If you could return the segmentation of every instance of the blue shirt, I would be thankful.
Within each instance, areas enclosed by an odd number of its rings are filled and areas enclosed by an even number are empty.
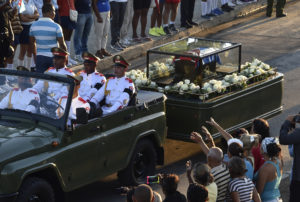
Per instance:
[[[100,12],[106,12],[110,11],[110,5],[109,0],[98,0],[97,5],[99,13]]]
[[[92,1],[90,0],[77,0],[75,3],[75,7],[79,14],[81,13],[83,14],[87,14],[91,13],[91,5]]]
[[[246,166],[247,172],[245,174],[246,177],[252,180],[253,180],[254,170],[254,169],[251,163],[245,158],[244,157],[244,161]]]
[[[44,17],[46,18],[41,18],[37,21],[36,21],[31,25],[30,30],[29,36],[31,36],[35,37],[37,50],[37,55],[47,56],[48,57],[52,57],[51,48],[56,47],[58,46],[57,42],[57,38],[63,36],[61,26],[53,21],[52,19],[48,18]]]

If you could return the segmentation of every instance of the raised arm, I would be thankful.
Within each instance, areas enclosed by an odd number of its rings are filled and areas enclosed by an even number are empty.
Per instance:
[[[196,132],[192,132],[190,136],[190,139],[195,142],[199,144],[202,150],[205,154],[206,155],[208,154],[209,148],[205,143],[203,140],[202,136],[198,133]]]
[[[215,123],[215,121],[211,116],[210,121],[207,121],[205,122],[212,126],[216,128],[218,131],[223,137],[227,142],[228,140],[234,138],[230,135],[232,134],[230,134],[223,129],[216,121]]]

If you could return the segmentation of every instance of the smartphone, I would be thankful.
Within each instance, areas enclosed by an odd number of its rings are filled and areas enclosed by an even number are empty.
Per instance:
[[[160,179],[158,175],[154,175],[156,176],[147,176],[147,184],[158,184],[160,181]]]

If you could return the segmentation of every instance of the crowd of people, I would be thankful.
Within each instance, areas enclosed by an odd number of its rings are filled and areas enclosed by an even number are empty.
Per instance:
[[[290,202],[296,202],[299,195],[297,191],[299,187],[299,158],[298,156],[299,128],[295,128],[295,123],[300,123],[300,115],[288,117],[281,127],[279,139],[270,135],[270,128],[268,122],[264,119],[259,118],[254,120],[250,133],[242,127],[231,134],[227,133],[212,117],[207,123],[218,131],[227,142],[227,154],[223,154],[223,150],[215,145],[213,138],[207,129],[203,126],[200,133],[196,132],[191,133],[190,139],[199,145],[207,157],[206,163],[202,162],[198,162],[193,165],[191,161],[186,161],[186,173],[189,184],[185,198],[183,194],[177,191],[179,177],[174,174],[165,174],[161,179],[161,185],[165,198],[155,196],[159,193],[152,191],[150,186],[144,185],[140,185],[137,189],[141,186],[151,190],[152,195],[146,199],[138,199],[135,195],[137,191],[133,191],[132,198],[126,200],[138,202],[141,201],[153,202],[151,201],[176,202],[181,202],[185,201],[192,202],[214,202],[219,201],[248,202],[252,201],[275,202],[282,202],[279,186],[280,185],[283,171],[283,162],[280,143],[286,145],[292,145],[290,154],[294,157],[290,188]]]
[[[40,72],[43,72],[52,65],[52,62],[50,49],[57,46],[65,50],[70,53],[70,45],[73,34],[73,38],[75,57],[68,59],[68,65],[73,65],[83,62],[82,53],[88,51],[88,39],[93,25],[96,37],[93,43],[97,50],[95,55],[101,59],[112,55],[107,49],[108,35],[111,34],[110,48],[115,51],[121,51],[127,48],[131,44],[149,41],[153,40],[149,36],[155,37],[175,33],[179,31],[175,24],[175,20],[178,13],[178,8],[180,3],[180,24],[182,28],[190,28],[198,25],[193,19],[193,15],[195,8],[195,0],[0,0],[1,12],[1,22],[7,29],[0,32],[7,33],[7,41],[1,45],[6,47],[1,55],[1,62],[0,67],[6,67],[11,69],[15,66],[24,66],[29,69],[33,68]],[[257,0],[220,0],[201,0],[201,17],[207,19],[233,10],[235,6],[245,3],[254,2]],[[284,2],[280,1],[277,5],[277,17],[281,17],[285,15],[283,12]],[[147,15],[150,8],[153,8],[150,25],[149,33],[146,32],[147,22]],[[14,58],[14,50],[19,44],[20,50],[19,55],[15,57],[16,64],[13,64]],[[268,6],[267,16],[271,16],[272,11]],[[129,36],[128,30],[132,27],[132,36]],[[136,30],[140,22],[140,31]],[[9,45],[11,48],[7,52]]]

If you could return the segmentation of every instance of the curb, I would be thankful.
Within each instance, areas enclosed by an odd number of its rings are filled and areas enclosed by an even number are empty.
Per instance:
[[[222,24],[232,21],[238,18],[246,17],[262,11],[266,9],[267,2],[268,1],[264,0],[259,2],[249,4],[245,4],[241,6],[236,6],[234,10],[228,13],[225,13],[222,15],[214,17],[212,20],[207,20],[200,22],[199,26],[184,30],[181,30],[177,33],[170,36],[166,36],[153,39],[153,41],[143,43],[139,44],[133,45],[125,49],[124,51],[115,53],[114,55],[118,54],[123,56],[129,61],[137,58],[143,56],[145,56],[148,49],[176,40],[190,36],[196,35],[200,32],[206,31],[215,27]],[[112,58],[113,56],[102,59],[97,66],[97,70],[100,72],[110,69],[113,65]],[[71,69],[76,72],[84,68],[82,64],[81,65],[73,66]],[[201,21],[201,19],[194,20],[197,22]]]

